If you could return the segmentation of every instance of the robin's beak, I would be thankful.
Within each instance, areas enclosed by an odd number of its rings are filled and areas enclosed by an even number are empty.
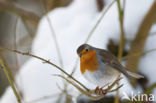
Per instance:
[[[83,56],[82,55],[82,53],[78,53],[79,57]]]
[[[81,57],[84,53],[85,54],[86,53],[86,49],[83,50],[77,54]]]

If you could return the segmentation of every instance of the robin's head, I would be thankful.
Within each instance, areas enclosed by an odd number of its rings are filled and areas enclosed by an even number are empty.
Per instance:
[[[93,49],[93,47],[87,44],[82,44],[82,45],[78,47],[77,52],[77,53],[80,57],[89,51]]]

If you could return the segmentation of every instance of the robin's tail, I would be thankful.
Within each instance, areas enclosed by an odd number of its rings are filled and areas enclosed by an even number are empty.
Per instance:
[[[139,74],[134,73],[129,71],[127,71],[128,75],[137,79],[138,79],[144,78],[145,77]]]

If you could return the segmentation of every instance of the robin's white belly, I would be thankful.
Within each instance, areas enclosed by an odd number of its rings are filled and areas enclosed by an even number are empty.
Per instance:
[[[87,80],[94,84],[98,86],[102,86],[108,83],[110,83],[114,82],[114,81],[117,77],[119,74],[120,73],[116,70],[104,64],[102,65],[101,65],[100,69],[96,70],[95,72],[91,72],[87,70],[85,71],[84,76]]]

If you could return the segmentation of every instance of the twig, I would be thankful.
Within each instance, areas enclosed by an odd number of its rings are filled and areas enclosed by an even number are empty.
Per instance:
[[[32,57],[40,60],[44,62],[53,66],[65,74],[76,82],[80,85],[81,85],[87,92],[89,89],[77,80],[65,71],[61,68],[55,64],[51,62],[50,61],[45,59],[38,56],[33,55],[28,52],[28,53],[21,52],[19,51],[6,48],[0,48],[0,50],[5,50],[16,53],[23,55]]]
[[[122,8],[121,7],[120,0],[116,0],[117,2],[118,11],[119,15],[120,29],[120,39],[119,50],[118,57],[119,61],[121,61],[123,52],[124,45],[125,39],[124,34],[125,36],[124,31],[123,23],[124,19],[124,12]]]
[[[25,27],[29,34],[28,36],[33,39],[34,38],[36,34],[35,31],[37,28],[37,26],[32,26],[28,23],[30,22],[27,22],[27,20],[21,17],[21,19],[23,23],[24,27]]]
[[[100,17],[97,21],[96,23],[89,33],[85,41],[85,43],[87,43],[91,37],[98,26],[107,12],[115,2],[115,0],[114,0],[107,6],[109,7],[105,7],[107,8],[102,11],[102,15]],[[78,59],[79,61],[78,57],[75,62],[75,63],[74,67],[71,73],[71,75],[73,75],[75,71],[78,64]]]
[[[156,12],[155,14],[156,8],[156,1],[154,1],[151,7],[146,15],[143,20],[139,28],[135,38],[133,42],[132,43],[131,48],[128,55],[134,55],[132,54],[137,53],[141,52],[140,53],[143,51],[147,38],[148,37],[150,33],[149,33],[153,24],[155,23],[156,19]],[[141,58],[141,54],[140,55],[134,56],[128,59],[127,61],[126,68],[127,68],[131,69],[129,70],[136,73],[138,68],[138,64]],[[136,83],[136,81],[132,83],[131,83],[134,87]]]
[[[120,27],[120,40],[119,47],[118,52],[119,50],[118,54],[118,58],[120,62],[122,59],[123,50],[125,41],[125,36],[124,38],[125,33],[124,35],[124,29],[123,24],[124,26],[123,22],[124,24],[124,16],[125,2],[124,3],[124,9],[122,9],[121,5],[120,0],[115,0],[117,1],[117,5],[119,17]],[[115,103],[119,103],[119,91],[116,91],[115,102]]]
[[[18,94],[12,81],[7,69],[4,64],[2,60],[0,58],[0,64],[5,73],[6,76],[13,91],[15,95],[18,102],[19,103],[21,103],[21,100]]]
[[[113,92],[117,90],[123,86],[123,85],[118,86],[116,89],[111,90],[112,87],[119,82],[120,78],[119,80],[119,76],[116,80],[117,81],[113,81],[115,82],[109,87],[105,89],[106,93],[103,94],[103,93],[99,95],[97,95],[94,91],[93,93],[94,90],[85,91],[85,90],[80,87],[75,83],[69,79],[64,77],[65,76],[59,75],[56,74],[56,76],[58,76],[64,79],[71,84],[80,91],[80,92],[88,97],[93,100],[98,100],[102,98],[108,93]]]
[[[14,49],[17,50],[17,42],[16,44],[17,33],[18,27],[17,29],[18,23],[18,18],[17,16],[15,23],[15,24],[14,28],[15,26],[14,31]],[[18,71],[20,67],[19,68],[19,63],[18,56],[19,55],[15,54],[16,64],[16,73]],[[22,92],[19,88],[15,81],[13,80],[15,87],[16,87],[20,97],[21,99],[21,95],[20,95]],[[11,78],[13,77],[11,76],[10,74]],[[10,71],[10,73],[11,73],[11,72]]]
[[[79,91],[83,93],[94,100],[98,100],[104,97],[105,95],[106,94],[100,95],[96,95],[98,96],[91,95],[89,91],[91,91],[81,83],[78,81],[76,79],[66,72],[61,68],[54,64],[48,60],[46,60],[40,57],[33,55],[29,53],[25,53],[15,50],[8,49],[4,48],[0,48],[0,50],[5,50],[16,53],[23,55],[29,56],[40,60],[55,67],[65,74],[73,80],[80,85],[81,86],[79,86],[73,82],[71,82],[68,78],[67,80],[64,76],[58,75],[59,76],[63,78],[73,85],[79,90],[81,90]],[[109,87],[108,86],[107,93],[109,92],[113,92],[115,91],[110,89],[112,88],[112,86],[114,86],[118,81],[118,79],[112,84],[113,85]],[[120,88],[116,88],[115,90],[119,89]],[[82,87],[85,89],[80,88]],[[121,87],[120,85],[119,87]]]
[[[50,30],[51,30],[51,34],[53,38],[52,38],[54,41],[55,46],[58,58],[59,63],[61,68],[63,68],[63,60],[60,49],[59,45],[57,40],[56,33],[50,19],[48,14],[47,13],[48,11],[43,2],[43,0],[40,0],[40,2],[42,5],[44,10],[43,10],[46,18],[49,24]],[[64,89],[66,92],[67,87],[67,83],[64,83]]]
[[[17,50],[17,45],[16,41],[17,33],[17,26],[18,22],[18,18],[17,16],[15,23],[15,24],[14,28],[15,26],[14,31],[14,49]],[[19,66],[17,53],[16,55],[15,53],[16,63],[16,70],[19,70]]]
[[[142,55],[152,52],[156,51],[156,49],[152,49],[150,50],[144,51],[140,53],[140,52],[132,54],[132,55],[125,56],[121,59],[124,60],[128,59],[134,56]]]
[[[63,67],[63,61],[61,60],[63,60],[60,50],[59,45],[57,41],[56,33],[54,29],[50,19],[47,13],[47,12],[46,8],[42,2],[42,0],[39,1],[42,3],[45,15],[46,15],[46,18],[49,24],[50,29],[52,33],[51,33],[54,41],[57,53],[59,60],[59,62],[62,69]]]
[[[107,12],[115,2],[115,0],[113,0],[108,6],[107,8],[103,10],[102,14],[99,19],[98,19],[96,23],[89,33],[87,39],[86,38],[85,43],[87,43],[96,29],[100,23]]]
[[[153,91],[152,90],[156,88],[156,83],[155,83],[151,85],[148,89],[144,91],[144,94],[149,94]]]

